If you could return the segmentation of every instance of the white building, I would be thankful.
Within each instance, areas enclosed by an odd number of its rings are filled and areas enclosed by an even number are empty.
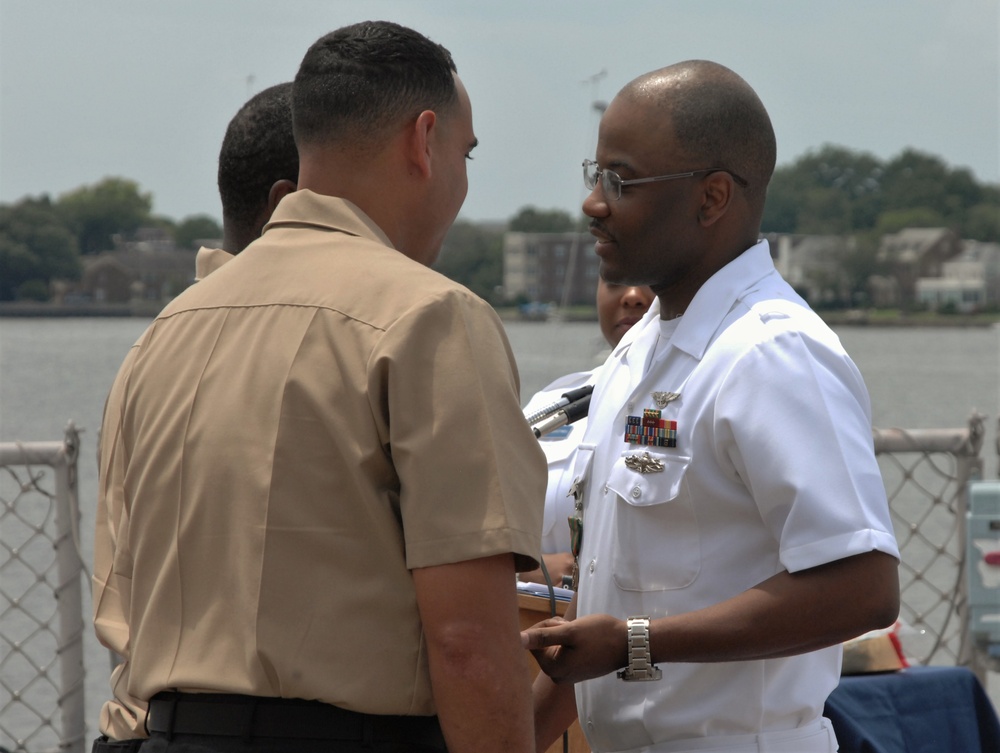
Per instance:
[[[953,259],[942,263],[940,277],[919,277],[916,282],[916,300],[934,310],[950,305],[963,314],[1000,306],[1000,244],[974,241],[964,241],[962,251]]]

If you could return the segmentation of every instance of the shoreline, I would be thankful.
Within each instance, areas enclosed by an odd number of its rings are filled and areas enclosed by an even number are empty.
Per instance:
[[[118,304],[63,304],[18,302],[0,303],[0,318],[60,318],[93,317],[139,317],[153,319],[167,304],[153,301],[137,301],[137,302]]]
[[[1000,324],[1000,313],[982,314],[947,314],[927,312],[907,313],[898,310],[853,311],[817,311],[818,315],[830,326],[882,327],[886,328],[905,327],[971,327],[986,328]],[[118,304],[62,304],[23,302],[0,303],[0,318],[95,318],[128,317],[153,319],[166,304],[153,301],[138,301]],[[534,318],[523,316],[517,307],[494,307],[502,321],[530,321],[542,324],[551,321],[578,322],[597,322],[596,308],[576,307],[564,312],[557,312],[550,316]]]
[[[992,314],[945,314],[929,312],[907,313],[894,310],[890,311],[820,311],[815,312],[831,327],[845,326],[878,328],[923,327],[987,328],[1000,324],[1000,313]],[[596,309],[575,308],[563,313],[558,312],[546,318],[533,318],[522,315],[516,307],[505,307],[495,309],[503,321],[543,322],[550,321],[581,322],[597,322]]]

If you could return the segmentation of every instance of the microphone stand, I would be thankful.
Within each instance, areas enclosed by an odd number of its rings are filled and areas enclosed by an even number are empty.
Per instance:
[[[588,415],[591,396],[589,392],[583,396],[565,405],[532,425],[532,429],[536,437],[539,438],[563,426],[574,422]]]
[[[589,397],[593,390],[593,385],[588,385],[583,387],[575,389],[563,394],[561,399],[538,410],[531,414],[526,415],[526,419],[530,425],[534,425],[543,419],[564,408],[574,402],[586,396]]]

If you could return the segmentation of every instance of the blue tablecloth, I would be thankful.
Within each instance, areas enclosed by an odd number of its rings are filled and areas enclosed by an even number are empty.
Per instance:
[[[969,669],[958,667],[924,667],[920,666],[890,673],[843,677],[826,704],[825,714],[832,722],[843,753],[1000,753],[1000,722],[989,699],[975,675]]]

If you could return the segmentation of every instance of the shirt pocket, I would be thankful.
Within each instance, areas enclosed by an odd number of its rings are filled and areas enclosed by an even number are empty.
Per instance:
[[[608,488],[616,494],[615,543],[612,561],[613,578],[619,588],[629,591],[659,591],[685,588],[694,581],[700,570],[701,549],[699,525],[685,475],[690,464],[690,457],[653,452],[633,450],[623,454],[615,463],[609,477]],[[626,466],[626,458],[644,456],[654,463],[662,464],[662,470],[653,470],[643,473]]]

